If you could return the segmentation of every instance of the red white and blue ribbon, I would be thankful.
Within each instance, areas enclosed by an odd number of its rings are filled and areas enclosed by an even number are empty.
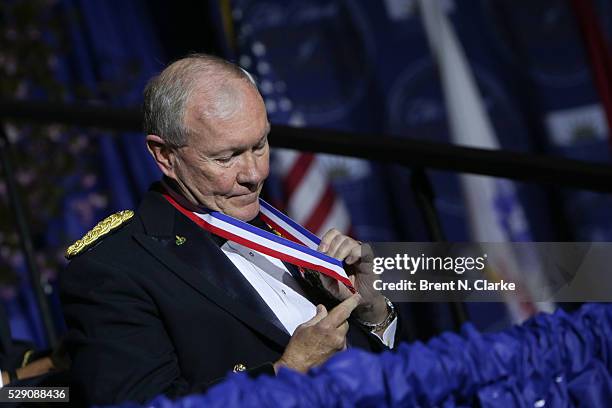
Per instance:
[[[254,250],[300,267],[314,270],[341,282],[353,292],[356,292],[344,269],[341,261],[316,250],[321,241],[318,237],[260,198],[260,217],[273,229],[279,232],[281,236],[261,229],[220,212],[200,210],[196,212],[186,209],[168,194],[164,193],[164,198],[179,211],[190,219],[200,227],[214,234]]]

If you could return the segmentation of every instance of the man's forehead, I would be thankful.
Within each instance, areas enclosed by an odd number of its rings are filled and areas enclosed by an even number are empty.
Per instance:
[[[234,81],[224,81],[220,83],[213,83],[203,79],[195,83],[186,102],[186,110],[197,119],[207,120],[209,116],[212,119],[224,119],[228,117],[243,104],[243,100],[248,97],[244,88]]]
[[[191,141],[187,144],[199,154],[211,158],[230,155],[251,149],[265,140],[267,132],[255,139],[247,135],[237,135],[227,134],[223,135],[217,134],[211,134],[204,136],[200,134],[194,135],[190,135]]]
[[[216,102],[222,106],[217,106],[213,110],[210,106],[210,99],[205,95],[194,95],[186,111],[185,123],[189,130],[190,138],[190,144],[199,145],[200,150],[211,152],[248,147],[259,142],[262,138],[268,134],[270,127],[265,110],[265,106],[259,95],[245,89],[240,91],[239,100],[231,100],[233,95],[224,95]],[[223,106],[225,102],[229,106]]]
[[[240,150],[248,149],[260,143],[268,134],[270,130],[270,124],[266,121],[264,126],[251,126],[242,128],[238,131],[233,131],[222,126],[216,127],[210,127],[211,132],[202,140],[205,150],[210,153],[219,153]]]

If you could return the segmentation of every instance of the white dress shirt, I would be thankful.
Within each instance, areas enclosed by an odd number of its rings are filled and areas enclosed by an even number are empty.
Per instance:
[[[274,313],[291,336],[298,326],[314,317],[316,313],[316,306],[306,299],[299,285],[288,271],[282,261],[278,259],[259,252],[232,241],[228,241],[220,247],[226,255],[254,288]],[[397,317],[388,327],[380,338],[382,342],[390,348],[394,347],[394,340],[397,324]]]

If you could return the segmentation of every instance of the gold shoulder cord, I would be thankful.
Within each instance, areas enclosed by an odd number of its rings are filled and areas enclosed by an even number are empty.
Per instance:
[[[124,210],[113,214],[101,221],[92,229],[85,234],[82,238],[78,240],[67,249],[65,256],[67,259],[71,259],[92,245],[101,238],[119,227],[134,216],[134,212],[131,210]]]

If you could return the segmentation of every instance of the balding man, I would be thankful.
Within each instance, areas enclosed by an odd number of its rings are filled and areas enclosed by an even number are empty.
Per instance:
[[[392,304],[370,288],[373,277],[362,265],[362,244],[332,229],[311,249],[290,242],[266,223],[259,195],[269,170],[268,134],[270,129],[263,100],[248,74],[229,62],[208,55],[193,55],[173,63],[147,85],[144,96],[146,144],[165,178],[151,188],[135,213],[122,212],[109,217],[67,251],[73,259],[62,277],[62,302],[70,332],[68,343],[71,351],[74,385],[82,389],[89,403],[104,404],[127,400],[143,402],[161,393],[176,396],[197,391],[232,371],[248,371],[250,375],[273,374],[282,366],[305,372],[348,345],[377,351],[393,345],[396,320]],[[338,281],[326,275],[326,268],[336,269],[343,260],[352,278],[342,278],[343,270],[335,274]],[[322,271],[322,275],[302,266],[309,265]],[[360,293],[351,296],[351,284]]]

